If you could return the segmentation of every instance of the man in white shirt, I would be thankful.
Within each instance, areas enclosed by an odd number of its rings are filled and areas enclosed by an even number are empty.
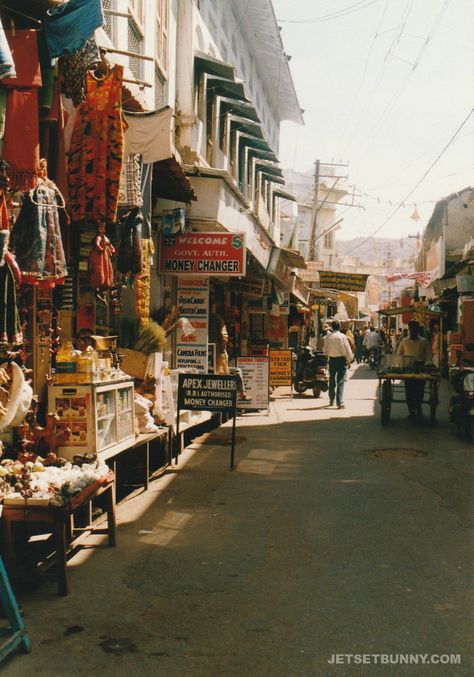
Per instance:
[[[431,359],[431,352],[429,342],[424,338],[419,335],[419,323],[415,321],[410,321],[408,326],[409,328],[409,336],[403,339],[398,346],[397,353],[403,356],[413,357],[415,362],[415,367],[421,368],[425,363]],[[425,384],[423,380],[414,380],[405,380],[405,385],[406,399],[410,418],[422,415],[422,403],[424,395]]]
[[[343,397],[344,385],[347,366],[350,365],[354,358],[348,339],[340,330],[340,323],[336,320],[332,320],[331,325],[332,331],[327,334],[324,339],[324,352],[329,360],[329,391],[330,405],[333,406],[335,398],[339,409],[344,408]]]

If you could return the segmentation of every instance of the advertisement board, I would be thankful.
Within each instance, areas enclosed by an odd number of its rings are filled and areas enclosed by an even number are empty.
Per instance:
[[[159,273],[171,275],[214,276],[237,277],[245,276],[246,270],[246,257],[245,236],[241,233],[193,232],[179,235],[161,235],[159,247]]]
[[[269,405],[269,357],[248,356],[250,357],[237,357],[237,367],[241,369],[246,393],[249,398],[248,400],[239,401],[239,409],[247,410],[252,409],[268,409]]]
[[[177,296],[178,306],[181,317],[187,319],[192,326],[192,333],[186,328],[178,328],[176,339],[176,365],[178,369],[185,369],[194,368],[203,373],[208,372],[208,324],[209,302],[209,288],[207,279],[197,278],[187,278],[183,276],[178,279]]]
[[[292,352],[289,350],[270,350],[269,353],[270,375],[270,386],[292,386]]]

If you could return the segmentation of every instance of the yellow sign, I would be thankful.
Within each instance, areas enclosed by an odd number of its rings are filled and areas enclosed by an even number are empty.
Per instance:
[[[291,386],[292,382],[292,352],[289,350],[270,350],[269,353],[270,375],[270,386]]]

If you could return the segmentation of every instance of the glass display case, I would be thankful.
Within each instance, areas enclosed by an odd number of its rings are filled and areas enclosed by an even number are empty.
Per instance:
[[[119,451],[132,445],[135,439],[134,408],[134,389],[132,380],[86,385],[50,385],[48,389],[48,401],[49,411],[57,413],[60,420],[57,425],[59,429],[70,429],[69,440],[58,449],[62,457],[69,458],[78,453],[98,453],[113,448]]]

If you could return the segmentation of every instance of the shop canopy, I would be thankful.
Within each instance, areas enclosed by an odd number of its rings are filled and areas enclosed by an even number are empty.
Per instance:
[[[196,195],[191,183],[177,160],[173,157],[154,163],[153,168],[153,180],[152,187],[154,199],[161,198],[189,204],[192,201],[197,199]]]
[[[434,310],[425,307],[421,307],[405,306],[407,307],[402,307],[383,309],[377,311],[379,315],[390,317],[397,316],[405,314],[410,314],[425,315],[429,317],[441,317],[443,314],[443,312]]]

